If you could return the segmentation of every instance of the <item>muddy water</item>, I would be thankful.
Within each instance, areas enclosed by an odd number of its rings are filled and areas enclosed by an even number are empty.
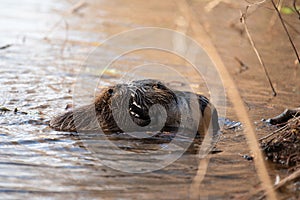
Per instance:
[[[272,92],[261,66],[251,47],[242,25],[239,20],[240,14],[236,14],[240,10],[245,11],[246,2],[223,2],[209,10],[208,4],[201,2],[194,2],[191,4],[199,20],[209,34],[225,64],[238,86],[240,92],[254,124],[255,125],[258,138],[273,131],[271,127],[267,127],[259,120],[276,115],[281,112],[287,107],[299,107],[299,82],[300,78],[299,73],[299,64],[297,64],[295,55],[281,24],[275,12],[272,9],[272,4],[266,4],[261,7],[251,7],[247,21],[249,30],[267,68],[274,86],[277,93],[277,97],[272,97]],[[295,15],[283,15],[284,19],[293,25],[287,27],[299,52],[300,45],[299,26],[299,21]],[[268,169],[271,176],[271,180],[275,182],[275,174],[282,178],[288,175],[287,171],[277,166],[270,164]],[[288,194],[280,191],[277,196],[282,199],[286,199]],[[244,71],[240,61],[249,68]],[[299,194],[299,189],[287,192]],[[291,2],[287,1],[282,6],[290,6]]]
[[[43,2],[30,0],[21,2],[4,0],[1,4],[0,33],[0,46],[12,45],[0,50],[0,104],[11,111],[1,112],[0,119],[0,199],[21,199],[25,198],[36,199],[65,199],[186,199],[190,198],[190,189],[198,168],[197,154],[191,149],[178,160],[167,167],[150,173],[136,174],[122,172],[104,166],[92,152],[85,148],[78,136],[51,130],[46,123],[56,114],[65,111],[66,106],[72,104],[72,95],[80,67],[92,49],[114,34],[137,27],[156,26],[174,29],[192,35],[190,30],[184,22],[184,17],[173,1],[153,1],[145,3],[140,1],[86,1],[86,5],[81,2],[48,0]],[[265,38],[258,38],[261,47],[265,49],[266,63],[272,66],[270,73],[276,84],[278,97],[272,98],[267,84],[255,57],[251,51],[245,38],[227,23],[238,18],[238,10],[241,5],[222,3],[207,13],[204,9],[207,1],[191,2],[191,7],[195,10],[200,22],[205,26],[225,63],[237,83],[254,122],[267,115],[271,116],[287,106],[296,106],[299,98],[299,76],[292,63],[293,57],[285,38],[282,35],[282,42],[275,42],[267,46]],[[199,188],[201,199],[235,199],[248,198],[254,195],[262,188],[253,163],[244,159],[242,155],[251,154],[242,130],[231,131],[226,130],[216,149],[222,152],[211,155],[206,175]],[[159,52],[137,52],[132,55],[125,56],[114,64],[118,70],[105,71],[102,81],[98,85],[99,89],[104,86],[118,82],[129,68],[128,66],[144,64],[151,60],[174,67],[192,80],[190,87],[209,96],[204,81],[191,71],[185,70],[188,66],[182,59]],[[240,69],[233,57],[238,57],[249,66],[249,70],[240,74],[236,72]],[[102,52],[101,58],[109,60],[114,51],[113,47]],[[227,117],[238,121],[231,110],[230,101],[227,110]],[[171,85],[181,90],[184,86],[174,80]],[[276,39],[281,31],[280,27],[275,27],[273,32]],[[265,33],[267,27],[259,27],[257,34]],[[272,17],[270,13],[261,12],[259,16]],[[258,134],[263,134],[267,131],[258,126]],[[299,35],[293,35],[299,42]],[[275,49],[283,49],[279,54]],[[128,148],[132,147],[130,143],[126,143]],[[271,171],[272,176],[278,172]],[[240,52],[241,45],[245,50]],[[283,72],[278,75],[279,70]]]

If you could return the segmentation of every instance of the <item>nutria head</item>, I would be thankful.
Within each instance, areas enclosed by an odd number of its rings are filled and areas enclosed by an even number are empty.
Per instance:
[[[150,79],[142,80],[134,81],[128,84],[118,84],[104,89],[96,98],[94,104],[80,107],[64,114],[56,117],[50,122],[50,126],[57,130],[66,131],[75,131],[79,129],[80,131],[99,130],[99,123],[103,132],[109,133],[111,132],[136,131],[140,131],[138,127],[144,127],[149,126],[148,129],[140,129],[143,130],[156,130],[158,127],[163,128],[165,124],[176,123],[180,117],[180,113],[178,108],[176,96],[174,92],[159,81]],[[160,131],[160,129],[155,131]]]

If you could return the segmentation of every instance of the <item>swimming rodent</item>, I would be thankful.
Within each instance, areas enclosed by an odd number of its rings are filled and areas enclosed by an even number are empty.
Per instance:
[[[83,106],[59,115],[53,118],[50,122],[50,127],[56,130],[72,132],[81,131],[92,131],[101,129],[105,134],[113,133],[124,132],[123,128],[115,121],[119,120],[126,124],[133,122],[135,126],[126,127],[126,131],[135,131],[136,126],[141,127],[145,127],[149,126],[149,131],[177,131],[182,121],[182,111],[187,114],[198,112],[202,117],[197,122],[196,129],[199,134],[205,135],[208,129],[212,128],[214,135],[219,131],[218,114],[215,108],[205,96],[188,92],[172,90],[165,85],[160,81],[151,79],[133,81],[127,84],[118,84],[104,89],[95,99],[94,103],[89,105]],[[159,130],[159,126],[155,126],[156,123],[162,123],[161,116],[165,116],[163,128]],[[197,109],[192,104],[193,100],[197,100]],[[150,110],[155,105],[160,105],[160,107]],[[190,118],[185,121],[193,121]],[[125,109],[120,109],[120,106]]]

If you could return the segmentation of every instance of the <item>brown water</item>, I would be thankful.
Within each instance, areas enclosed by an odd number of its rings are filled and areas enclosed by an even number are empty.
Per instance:
[[[146,3],[141,1],[86,1],[86,5],[72,11],[72,7],[78,2],[49,0],[45,1],[14,1],[3,0],[0,9],[0,46],[11,44],[9,48],[0,50],[0,105],[12,110],[0,113],[0,199],[7,199],[123,199],[189,199],[191,186],[198,169],[198,156],[192,148],[171,165],[157,171],[141,174],[126,173],[104,166],[92,152],[85,148],[79,137],[51,130],[46,122],[56,114],[64,112],[67,105],[72,103],[73,88],[80,68],[91,50],[110,36],[136,27],[155,26],[179,30],[192,36],[191,30],[179,23],[183,16],[174,1],[150,1]],[[236,82],[254,123],[265,117],[273,116],[286,107],[299,106],[300,88],[298,71],[292,62],[296,60],[279,23],[268,32],[268,22],[272,17],[272,13],[267,7],[257,11],[248,21],[255,36],[278,92],[278,97],[272,98],[270,90],[256,58],[245,37],[240,35],[238,31],[230,26],[231,21],[238,26],[239,8],[245,5],[221,3],[209,12],[203,10],[208,1],[190,1],[190,5],[199,19],[199,23],[205,27],[229,71]],[[243,131],[226,130],[216,148],[223,152],[211,155],[206,175],[199,188],[200,199],[247,199],[254,195],[262,188],[253,162],[245,160],[242,155],[246,154],[251,155]],[[193,80],[190,87],[207,95],[209,94],[204,82],[191,71],[185,70],[188,65],[183,59],[166,54],[159,54],[148,51],[142,54],[138,52],[118,60],[114,65],[119,66],[119,71],[109,71],[104,73],[104,78],[98,87],[116,83],[130,65],[146,64],[149,59],[174,67]],[[238,73],[239,65],[233,58],[238,57],[250,67],[246,72]],[[270,130],[259,123],[256,126],[260,137]],[[108,49],[102,52],[103,60],[110,58],[115,49]],[[237,120],[229,102],[226,117]],[[273,181],[276,174],[286,175],[285,171],[269,170]],[[292,35],[299,47],[299,34],[292,31]],[[180,89],[185,87],[173,81],[171,85]],[[125,147],[131,148],[132,143],[126,142]],[[279,198],[286,198],[285,194],[279,194]],[[258,24],[254,23],[260,19],[264,20]],[[18,112],[13,112],[16,107]]]

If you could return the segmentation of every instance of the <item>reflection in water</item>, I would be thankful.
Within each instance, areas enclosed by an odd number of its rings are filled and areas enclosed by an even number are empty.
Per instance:
[[[180,187],[181,191],[176,194],[185,198],[191,175],[197,164],[193,153],[167,170],[165,169],[150,174],[134,175],[116,171],[103,166],[83,144],[77,135],[53,131],[48,127],[47,123],[55,114],[63,112],[65,107],[72,102],[72,87],[83,55],[87,53],[86,49],[73,47],[71,51],[65,50],[64,57],[61,57],[61,42],[65,37],[65,32],[60,26],[52,37],[52,41],[42,40],[56,20],[60,20],[60,15],[53,14],[53,10],[61,10],[65,8],[65,2],[46,1],[42,2],[29,0],[21,4],[17,1],[2,1],[0,26],[2,30],[0,34],[0,45],[13,44],[8,48],[0,50],[0,88],[1,92],[0,103],[8,111],[0,113],[0,193],[1,199],[22,199],[27,196],[31,199],[49,197],[62,199],[67,198],[73,199],[82,197],[89,198],[105,197],[110,198],[121,196],[130,199],[142,191],[144,195],[149,194],[149,198],[154,198],[165,191],[159,187],[163,176],[166,184],[171,188]],[[126,138],[110,136],[122,149],[139,152],[163,147],[164,142],[158,140],[139,142],[126,140]],[[111,153],[103,147],[103,154],[108,160]],[[114,81],[111,75],[107,74],[110,79],[106,84]],[[72,51],[76,52],[76,58],[72,57]],[[114,78],[120,78],[114,74]],[[100,143],[104,147],[105,143]]]

